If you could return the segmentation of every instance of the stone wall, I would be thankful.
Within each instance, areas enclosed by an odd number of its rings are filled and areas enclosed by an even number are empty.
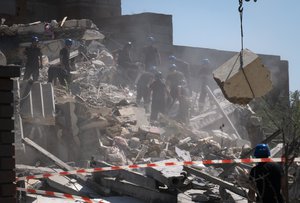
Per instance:
[[[9,8],[7,9],[0,9],[0,17],[8,18],[7,24],[18,23],[28,23],[36,21],[49,21],[53,19],[60,20],[66,16],[70,19],[83,19],[90,19],[96,21],[100,18],[112,17],[121,15],[121,0],[9,0],[9,4],[7,0],[0,0],[0,8]]]
[[[27,1],[26,10],[26,23],[38,21],[51,21],[52,19],[56,19],[58,18],[60,9],[58,9],[58,5],[57,7],[59,1],[55,0],[29,0]]]
[[[120,16],[121,14],[121,0],[63,0],[65,1],[61,1],[60,6],[61,11],[60,13],[60,17],[68,16],[69,19],[82,19],[80,18],[90,19],[94,21],[97,21],[98,19],[110,17]]]
[[[173,43],[172,15],[157,14],[153,13],[143,13],[141,14],[119,16],[119,17],[101,19],[95,22],[100,29],[102,33],[104,33],[106,37],[106,46],[112,50],[120,48],[128,41],[133,42],[136,53],[145,45],[148,36],[152,36],[155,38],[156,44],[162,53],[167,52],[170,48]]]

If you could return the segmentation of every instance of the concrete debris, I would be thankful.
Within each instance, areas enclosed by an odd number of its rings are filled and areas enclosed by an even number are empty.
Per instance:
[[[180,161],[196,161],[214,159],[234,159],[247,155],[256,141],[253,128],[257,132],[261,130],[259,117],[247,107],[238,107],[226,100],[219,89],[212,91],[208,88],[208,95],[204,110],[193,114],[187,123],[178,122],[166,115],[160,114],[157,121],[150,121],[148,112],[136,103],[136,89],[132,81],[128,81],[117,67],[114,55],[102,44],[104,36],[90,20],[67,20],[63,23],[54,21],[49,24],[54,31],[51,35],[45,36],[44,23],[38,22],[26,25],[0,26],[0,33],[18,38],[22,44],[16,49],[23,50],[29,43],[29,33],[36,33],[43,42],[42,52],[46,55],[44,62],[45,67],[40,70],[40,76],[37,82],[20,80],[20,108],[19,113],[23,123],[24,142],[47,157],[46,159],[38,154],[26,149],[18,162],[17,174],[28,173],[33,174],[58,171],[50,167],[53,162],[64,170],[73,170],[79,168],[114,166],[155,162]],[[135,199],[130,203],[139,200],[145,202],[217,202],[224,198],[229,199],[234,197],[229,190],[241,197],[245,196],[244,192],[233,184],[232,178],[226,181],[216,177],[225,172],[229,174],[225,177],[240,177],[247,166],[231,164],[232,170],[228,170],[224,165],[217,165],[211,166],[202,164],[188,168],[182,166],[110,171],[88,174],[84,176],[58,177],[47,179],[47,185],[43,179],[39,184],[45,189],[52,189],[71,194],[87,196],[93,198],[102,195],[108,196],[119,195],[129,196]],[[72,82],[65,86],[57,81],[47,83],[49,67],[60,67],[59,51],[64,43],[63,38],[69,37],[77,41],[71,51],[72,64],[70,74]],[[220,82],[222,90],[228,100],[241,103],[247,103],[252,97],[247,90],[245,95],[241,93],[246,87],[237,90],[226,83],[231,82],[236,84],[242,80],[241,72],[235,67],[231,76],[224,82],[224,75],[231,63],[230,61],[215,72],[215,76]],[[258,58],[245,50],[245,72],[249,74],[258,69],[253,67],[260,62]],[[268,90],[269,83],[265,81],[263,92],[255,92],[255,96],[260,96]],[[242,119],[252,121],[251,126],[239,123]],[[80,42],[84,44],[85,51],[81,50]],[[269,73],[261,68],[264,75]],[[233,95],[237,91],[242,94]],[[75,166],[70,166],[71,161]],[[188,194],[189,198],[185,199]]]
[[[229,101],[236,104],[240,104],[244,105],[249,103],[252,99],[263,96],[272,89],[272,83],[270,77],[270,72],[262,63],[260,58],[255,54],[249,50],[246,49],[241,52],[243,59],[243,66],[242,68],[239,62],[240,60],[240,53],[237,54],[230,59],[213,72],[214,79],[217,82],[225,96]]]

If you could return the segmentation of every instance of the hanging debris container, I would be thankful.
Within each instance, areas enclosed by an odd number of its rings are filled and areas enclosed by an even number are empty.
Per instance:
[[[227,100],[233,103],[243,105],[247,104],[254,98],[260,97],[264,95],[272,89],[272,83],[270,77],[270,72],[262,63],[260,58],[254,53],[247,49],[242,50],[242,58],[243,64],[241,68],[240,53],[237,54],[230,59],[213,72],[213,76],[215,80],[221,89],[223,93]]]

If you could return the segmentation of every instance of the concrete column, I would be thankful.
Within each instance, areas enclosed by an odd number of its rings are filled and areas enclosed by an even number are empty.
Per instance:
[[[0,66],[0,202],[11,203],[16,203],[16,193],[15,176],[16,178],[15,169],[15,165],[14,130],[14,122],[13,118],[14,112],[14,97],[12,92],[14,87],[12,78],[20,76],[20,66]]]

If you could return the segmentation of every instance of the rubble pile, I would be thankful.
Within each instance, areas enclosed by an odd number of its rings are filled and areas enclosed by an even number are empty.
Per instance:
[[[255,115],[247,108],[238,107],[230,103],[220,94],[209,98],[209,103],[204,111],[190,119],[189,125],[182,124],[160,113],[158,123],[149,123],[149,114],[135,103],[136,91],[120,84],[126,81],[120,81],[120,74],[117,69],[112,55],[101,43],[102,35],[94,25],[89,20],[72,20],[57,24],[53,21],[53,31],[56,38],[64,30],[69,36],[76,30],[81,30],[80,38],[77,33],[75,38],[90,41],[86,52],[94,54],[90,56],[79,53],[75,54],[73,70],[71,71],[72,83],[68,86],[63,86],[54,81],[53,87],[55,106],[55,123],[45,123],[39,126],[33,121],[23,122],[24,143],[34,151],[27,150],[20,163],[38,166],[33,168],[25,165],[18,165],[17,170],[21,175],[46,173],[50,171],[73,170],[80,168],[91,168],[158,162],[197,161],[219,159],[234,159],[249,156],[252,143],[248,141],[250,136],[246,135],[239,130],[235,129],[234,124],[239,124],[240,118],[237,118],[232,122],[236,112],[246,120]],[[47,179],[47,183],[37,181],[28,187],[53,191],[57,191],[94,198],[116,195],[121,196],[130,196],[145,202],[228,202],[240,199],[247,198],[244,188],[234,184],[247,186],[247,180],[245,170],[252,166],[244,164],[233,167],[229,165],[205,165],[201,164],[190,167],[183,166],[163,167],[129,170],[108,171],[69,177],[55,177]],[[45,49],[50,56],[45,62],[45,67],[40,73],[39,83],[47,83],[47,67],[57,63],[57,53]],[[0,32],[10,33],[11,35],[31,33],[22,26],[12,26],[16,29],[1,27]],[[37,23],[31,31],[42,34],[45,30],[40,30],[43,24]],[[60,43],[62,39],[52,39],[43,44]],[[54,163],[59,167],[50,167]],[[75,46],[74,53],[79,48]]]

